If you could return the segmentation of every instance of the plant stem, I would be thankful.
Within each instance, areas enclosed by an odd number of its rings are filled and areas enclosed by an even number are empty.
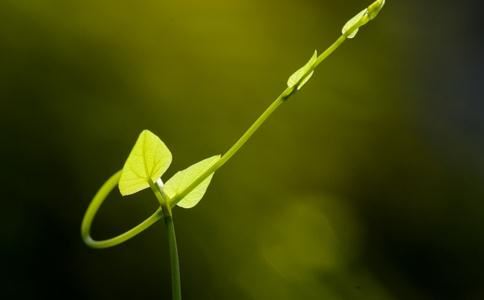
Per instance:
[[[286,101],[297,91],[295,87],[288,87],[283,91],[249,128],[229,149],[213,166],[208,169],[197,178],[187,187],[171,199],[170,200],[170,207],[174,206],[180,201],[204,180],[231,159],[235,153],[239,151],[243,146],[276,109],[283,103]],[[312,69],[314,69],[331,54],[346,40],[346,36],[342,35],[318,57],[314,66]]]
[[[171,209],[168,204],[163,207],[164,217],[164,221],[166,226],[166,230],[168,239],[170,260],[171,277],[172,293],[172,300],[180,300],[182,299],[179,261],[176,238],[175,229]]]
[[[316,61],[315,65],[313,69],[314,69],[323,61],[335,51],[347,38],[345,35],[341,35],[334,43],[327,48],[324,52],[319,55]]]
[[[162,188],[162,187],[155,183],[150,179],[149,184],[156,197],[159,202],[162,209],[165,226],[168,240],[170,261],[171,282],[172,288],[172,300],[181,300],[181,282],[180,277],[179,258],[178,254],[175,230],[171,208],[169,204],[169,198]]]
[[[121,175],[121,171],[118,171],[107,180],[98,191],[92,200],[83,218],[81,226],[81,234],[82,238],[87,245],[93,248],[98,248],[96,249],[112,247],[122,243],[132,238],[148,228],[162,218],[162,209],[160,208],[154,213],[140,224],[121,234],[112,238],[100,241],[93,239],[90,234],[91,226],[94,219],[99,209],[109,194],[118,184],[119,179]]]
[[[184,190],[173,197],[170,204],[173,207],[204,180],[214,172],[226,163],[251,137],[258,129],[277,108],[282,104],[287,97],[284,97],[285,93],[283,92],[264,112],[235,143],[216,163],[197,178],[187,187]],[[284,91],[287,92],[289,88]]]

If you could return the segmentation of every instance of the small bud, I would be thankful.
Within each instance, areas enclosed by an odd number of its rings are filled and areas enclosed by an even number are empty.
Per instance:
[[[351,39],[355,37],[359,30],[359,28],[369,22],[368,13],[368,9],[366,8],[359,13],[348,21],[344,26],[342,30],[342,34]]]
[[[368,7],[368,16],[370,20],[373,20],[380,12],[385,4],[385,0],[377,0]]]
[[[342,30],[342,34],[348,38],[354,38],[358,32],[360,27],[364,26],[366,24],[377,16],[385,4],[385,0],[376,0],[375,2],[352,18],[345,24]]]
[[[312,76],[314,72],[313,67],[318,58],[317,51],[315,51],[309,61],[302,67],[290,76],[287,82],[288,87],[293,88],[297,88],[295,89],[300,90],[308,81]]]

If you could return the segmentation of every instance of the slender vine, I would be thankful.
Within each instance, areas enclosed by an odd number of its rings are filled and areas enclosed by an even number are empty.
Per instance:
[[[177,173],[164,184],[160,177],[168,168],[172,160],[172,156],[167,146],[155,135],[147,130],[142,131],[124,165],[123,169],[115,173],[105,182],[94,196],[85,213],[81,226],[81,237],[87,245],[93,248],[106,248],[118,245],[136,236],[160,220],[164,219],[169,248],[173,300],[182,300],[181,289],[179,260],[172,209],[176,206],[184,208],[192,208],[201,200],[207,189],[215,172],[231,159],[246,143],[253,135],[281,105],[287,101],[309,81],[318,66],[347,40],[355,37],[359,29],[377,16],[385,4],[385,0],[377,0],[348,21],[343,27],[341,36],[330,46],[318,56],[316,51],[307,63],[290,76],[287,82],[287,86],[282,92],[231,147],[222,156],[216,155],[203,160]],[[136,226],[127,231],[109,239],[101,240],[94,240],[90,234],[92,222],[104,201],[117,185],[123,196],[133,194],[146,188],[151,188],[160,206],[153,214]]]

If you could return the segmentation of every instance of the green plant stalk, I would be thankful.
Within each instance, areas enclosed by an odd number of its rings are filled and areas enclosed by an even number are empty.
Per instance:
[[[339,46],[345,42],[347,38],[345,35],[341,35],[338,39],[323,52],[319,55],[313,68],[312,67],[313,70],[322,62],[332,54]]]
[[[244,145],[260,127],[279,106],[290,98],[297,91],[297,87],[287,87],[272,103],[237,141],[229,149],[213,166],[208,169],[192,182],[192,183],[179,193],[174,196],[170,201],[170,206],[173,207],[209,176],[220,168],[232,158]],[[315,64],[311,69],[312,72],[318,65],[333,53],[347,38],[345,35],[341,35],[335,42],[322,53],[318,57]]]
[[[148,182],[160,205],[156,212],[138,225],[124,233],[109,239],[97,241],[90,236],[91,225],[99,209],[109,194],[122,179],[122,171],[119,171],[110,177],[101,187],[94,197],[85,213],[81,226],[81,235],[86,244],[94,248],[105,248],[115,246],[132,238],[148,228],[163,217],[165,225],[169,249],[172,293],[172,300],[182,300],[181,290],[180,269],[175,229],[172,212],[172,208],[182,200],[205,180],[231,159],[247,142],[253,135],[279,107],[306,84],[317,67],[349,38],[353,38],[357,33],[359,29],[377,16],[385,3],[385,0],[376,0],[376,1],[347,22],[342,30],[342,35],[322,53],[316,58],[316,51],[308,62],[289,77],[288,86],[269,106],[217,162],[195,179],[185,188],[171,198],[167,195],[162,186],[149,179]],[[123,193],[120,182],[120,190],[123,195],[129,195],[129,191]],[[168,149],[164,151],[169,153],[171,163],[171,155]],[[146,170],[146,174],[150,173]],[[159,141],[164,146],[163,142]]]
[[[172,213],[170,205],[168,205],[169,198],[167,194],[163,190],[163,189],[151,180],[149,180],[149,184],[156,197],[159,202],[162,209],[164,222],[167,235],[169,250],[170,264],[172,295],[173,300],[182,300],[181,289],[181,282],[180,275],[179,258],[177,246],[176,236]]]
[[[169,249],[170,262],[171,274],[172,298],[174,300],[182,300],[181,289],[180,271],[178,251],[177,246],[175,229],[170,206],[166,206],[166,212],[164,209],[164,221],[166,229],[168,239]]]

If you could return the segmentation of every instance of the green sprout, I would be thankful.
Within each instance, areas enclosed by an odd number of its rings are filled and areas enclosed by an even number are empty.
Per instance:
[[[172,209],[176,206],[188,209],[196,206],[205,194],[215,172],[219,169],[233,157],[277,108],[303,87],[312,77],[317,66],[338,48],[344,41],[355,37],[359,29],[377,16],[385,4],[385,0],[377,0],[346,23],[342,30],[342,35],[328,48],[318,56],[316,50],[307,63],[290,76],[285,89],[234,144],[222,155],[216,155],[205,159],[177,173],[164,183],[161,178],[172,162],[172,155],[167,146],[154,134],[148,130],[143,130],[139,136],[126,161],[122,170],[115,173],[103,184],[90,203],[84,216],[81,227],[81,236],[85,243],[92,248],[106,248],[118,245],[138,235],[161,219],[164,221],[168,239],[172,285],[172,300],[181,300],[181,288],[179,262]],[[117,185],[122,196],[134,194],[144,189],[151,188],[160,206],[150,217],[131,229],[115,237],[104,240],[94,240],[90,233],[92,223],[100,207],[110,193]]]

